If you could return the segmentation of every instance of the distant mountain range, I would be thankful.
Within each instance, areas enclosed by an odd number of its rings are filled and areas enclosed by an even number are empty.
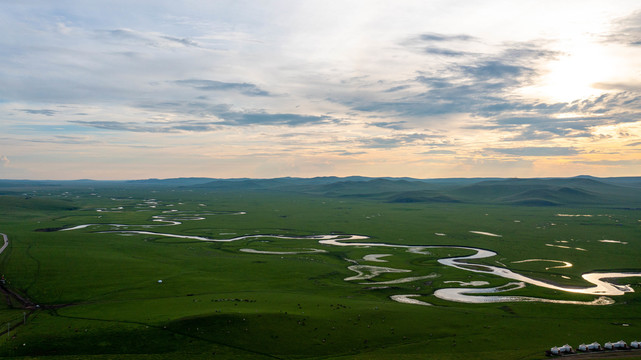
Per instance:
[[[103,188],[108,187],[131,188],[172,188],[197,190],[210,192],[223,191],[262,191],[305,194],[332,197],[359,198],[396,203],[472,203],[535,206],[562,206],[589,205],[618,206],[634,208],[641,208],[641,177],[618,177],[600,178],[589,176],[580,176],[568,178],[470,178],[424,179],[382,177],[377,178],[353,176],[349,177],[326,177],[304,178],[287,177],[267,179],[240,178],[236,179],[194,178],[153,179],[121,181],[98,181],[90,180],[56,181],[0,180],[0,194],[10,194],[29,188]]]

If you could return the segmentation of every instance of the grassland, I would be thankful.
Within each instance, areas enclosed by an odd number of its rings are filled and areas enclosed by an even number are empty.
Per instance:
[[[592,271],[641,271],[641,211],[633,204],[598,206],[593,203],[567,206],[528,206],[450,201],[431,201],[393,202],[383,188],[377,196],[329,196],[325,193],[176,187],[71,187],[12,188],[0,197],[0,231],[10,237],[10,246],[0,257],[0,266],[9,286],[41,306],[22,324],[0,338],[0,356],[46,359],[176,359],[224,358],[289,359],[416,359],[539,359],[549,346],[597,341],[633,340],[641,338],[641,278],[622,279],[622,283],[631,285],[636,291],[616,298],[616,303],[605,307],[531,303],[465,304],[441,300],[432,295],[436,289],[454,286],[446,281],[487,281],[491,287],[506,284],[510,280],[442,266],[437,259],[470,253],[461,249],[435,249],[428,255],[409,253],[399,248],[332,247],[310,239],[249,238],[232,242],[212,242],[157,236],[118,233],[126,223],[128,229],[221,239],[256,234],[300,237],[327,234],[356,234],[370,236],[369,242],[415,245],[460,245],[494,250],[499,255],[477,262],[489,265],[501,264],[518,273],[565,285],[588,286],[579,275]],[[367,281],[343,281],[356,274],[348,269],[352,262],[412,270],[410,274],[385,274]],[[512,294],[553,299],[590,301],[594,296],[571,294],[528,285]],[[23,322],[25,310],[1,303],[0,322],[15,324]],[[374,282],[436,273],[435,278],[377,289]],[[418,294],[433,307],[396,303],[388,297],[396,294]],[[241,253],[240,248],[291,253],[312,248],[327,252],[282,255]],[[550,262],[513,263],[527,258],[570,261],[573,267],[548,269]],[[392,254],[384,264],[363,261],[365,254]],[[77,230],[56,231],[84,224],[98,224]],[[503,235],[495,238],[469,232],[482,231]],[[180,220],[179,226],[153,220]],[[604,238],[628,243],[603,243]],[[593,215],[569,217],[557,214]]]

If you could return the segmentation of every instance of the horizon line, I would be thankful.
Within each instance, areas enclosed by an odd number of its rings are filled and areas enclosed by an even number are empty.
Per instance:
[[[263,180],[286,179],[306,179],[329,178],[336,178],[340,179],[355,178],[380,179],[404,179],[427,180],[443,180],[466,179],[560,179],[583,178],[597,178],[601,179],[616,178],[641,178],[641,175],[607,176],[597,176],[585,174],[570,176],[546,176],[524,177],[506,176],[508,177],[496,176],[451,177],[445,177],[423,178],[407,176],[375,176],[353,175],[344,176],[330,175],[315,176],[309,177],[290,176],[268,177],[232,177],[222,178],[202,176],[187,176],[163,178],[149,177],[151,178],[123,179],[89,179],[85,178],[75,179],[32,179],[22,178],[18,179],[4,178],[0,178],[0,181],[23,181],[64,182],[79,182],[83,181],[92,182],[120,182],[143,181],[160,181],[186,179],[230,180]]]

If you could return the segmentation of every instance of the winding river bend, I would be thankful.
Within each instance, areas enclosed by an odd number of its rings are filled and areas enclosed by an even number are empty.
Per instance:
[[[514,281],[499,287],[483,288],[447,288],[435,290],[434,296],[440,299],[457,302],[476,303],[517,302],[517,301],[588,305],[606,305],[614,303],[614,300],[606,296],[618,296],[635,291],[630,285],[616,285],[607,279],[631,277],[641,277],[641,272],[594,272],[582,274],[582,278],[593,285],[588,287],[570,287],[553,284],[516,273],[504,267],[470,264],[469,261],[483,259],[495,256],[496,252],[490,250],[463,246],[409,245],[365,242],[369,237],[361,235],[324,235],[302,236],[262,235],[247,235],[229,238],[217,239],[200,236],[183,235],[148,231],[126,230],[108,230],[99,233],[135,234],[187,239],[208,242],[229,242],[257,238],[273,238],[291,240],[313,240],[322,245],[344,247],[400,248],[412,253],[429,254],[429,249],[449,248],[469,250],[475,252],[471,255],[437,259],[440,264],[466,271],[497,276]],[[492,295],[481,295],[507,292],[525,287],[525,284],[571,293],[600,296],[592,301],[569,301],[520,296]],[[417,294],[391,296],[392,300],[404,303],[422,305],[432,305],[414,298],[421,296]],[[344,279],[347,281],[373,278],[379,274],[387,272],[409,272],[409,270],[386,268],[379,268],[374,275],[368,277],[363,274]],[[132,226],[136,225],[94,224],[85,224],[61,230],[66,231],[76,230],[99,225]],[[429,275],[396,280],[397,284],[431,277]],[[295,254],[299,252],[276,252],[260,252],[264,254],[285,255]],[[299,253],[320,253],[324,250],[307,248]],[[167,223],[159,226],[172,225],[173,220],[161,219]],[[243,252],[258,253],[260,251],[249,249],[242,249]],[[378,282],[379,285],[390,283]],[[377,285],[369,281],[369,285]]]

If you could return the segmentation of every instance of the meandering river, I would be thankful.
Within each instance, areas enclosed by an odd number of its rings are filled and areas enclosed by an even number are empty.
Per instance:
[[[628,285],[618,285],[607,280],[609,279],[641,276],[641,272],[594,272],[582,274],[582,278],[593,285],[586,287],[578,287],[562,286],[516,273],[504,267],[471,264],[470,261],[483,259],[495,256],[496,252],[490,250],[464,246],[418,245],[411,245],[365,242],[369,237],[361,235],[335,235],[289,236],[260,234],[239,236],[230,238],[216,239],[200,236],[132,230],[108,230],[99,233],[136,234],[188,239],[209,242],[229,242],[257,238],[271,238],[291,240],[314,240],[322,245],[342,247],[400,248],[412,253],[429,254],[429,249],[450,248],[473,251],[471,255],[451,257],[438,259],[440,264],[465,271],[496,276],[515,281],[502,286],[487,288],[448,288],[435,290],[434,296],[444,300],[469,303],[490,303],[499,302],[532,301],[564,304],[605,305],[615,302],[608,296],[617,296],[635,291]],[[522,288],[526,284],[565,292],[600,296],[592,301],[570,301],[518,296],[492,295],[479,295],[483,294],[501,293]],[[359,274],[345,279],[346,281],[371,279],[383,273],[396,272],[410,272],[410,270],[359,265],[349,268]],[[306,249],[299,252],[265,251],[242,249],[243,252],[279,255],[288,255],[300,253],[319,253],[324,250]],[[393,295],[392,300],[404,303],[425,305],[425,302],[415,299],[421,295]],[[364,284],[377,285],[414,281],[433,277],[433,274],[384,282],[368,282]],[[84,224],[60,230],[69,231],[102,225],[120,227],[128,227],[137,225],[108,224]],[[154,221],[161,221],[165,223],[161,225],[144,225],[144,227],[173,225],[181,223],[175,219],[154,217]],[[571,265],[568,261],[533,259],[531,261],[550,261],[563,263],[566,267]],[[371,261],[380,257],[380,253],[365,259]],[[200,220],[199,216],[180,220]]]

